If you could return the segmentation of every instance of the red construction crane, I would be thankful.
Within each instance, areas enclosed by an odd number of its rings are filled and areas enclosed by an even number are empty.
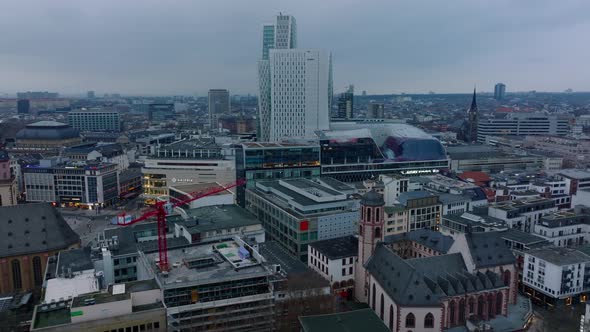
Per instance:
[[[211,187],[201,191],[193,192],[183,196],[176,198],[174,203],[167,201],[158,201],[152,206],[151,210],[139,217],[134,219],[129,215],[124,212],[118,215],[117,224],[121,226],[128,226],[148,219],[153,217],[157,218],[158,242],[159,260],[158,264],[162,272],[163,271],[169,271],[167,250],[166,227],[166,216],[172,213],[173,209],[199,199],[205,197],[236,187],[246,184],[246,179],[241,179],[229,185]],[[132,219],[128,221],[127,219]]]

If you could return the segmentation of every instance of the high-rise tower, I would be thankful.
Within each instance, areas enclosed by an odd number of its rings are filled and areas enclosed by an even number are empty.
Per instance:
[[[477,138],[478,116],[478,108],[476,100],[476,91],[474,87],[474,90],[471,105],[468,111],[468,123],[466,137],[466,141],[472,143],[477,142]]]
[[[312,137],[316,130],[328,129],[332,94],[331,55],[317,50],[297,49],[296,21],[294,17],[280,14],[276,19],[276,25],[263,25],[262,56],[258,63],[259,77],[259,124],[258,133],[260,141],[279,141],[285,138],[298,137]]]
[[[228,115],[230,112],[230,100],[229,91],[225,89],[211,89],[208,93],[209,122],[212,129],[217,129],[220,115]]]
[[[362,302],[367,302],[368,288],[368,274],[363,266],[373,254],[377,244],[383,241],[384,234],[383,230],[384,222],[384,207],[385,203],[382,195],[378,193],[373,189],[363,196],[361,200],[361,215],[358,234],[358,259],[356,263],[355,290],[355,297]]]
[[[505,98],[506,85],[502,83],[497,83],[494,88],[494,98],[497,100],[501,100]]]

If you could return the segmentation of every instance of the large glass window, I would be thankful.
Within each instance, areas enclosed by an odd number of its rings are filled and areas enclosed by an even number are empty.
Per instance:
[[[15,290],[19,290],[22,289],[22,279],[20,262],[16,259],[13,259],[11,263],[12,272],[13,286]]]

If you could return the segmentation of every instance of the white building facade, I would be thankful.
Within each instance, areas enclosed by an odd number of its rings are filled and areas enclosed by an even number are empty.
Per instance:
[[[313,137],[316,130],[324,130],[329,129],[329,113],[331,106],[332,90],[331,57],[328,53],[317,50],[296,49],[297,39],[295,19],[290,16],[278,15],[276,25],[265,25],[263,31],[263,56],[259,63],[259,131],[261,141],[277,142],[284,138],[301,137]],[[274,32],[274,43],[270,38]]]

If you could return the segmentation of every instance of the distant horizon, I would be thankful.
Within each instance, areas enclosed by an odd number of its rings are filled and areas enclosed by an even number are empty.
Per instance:
[[[109,95],[118,94],[122,97],[129,98],[137,98],[141,97],[150,98],[179,97],[207,97],[207,93],[189,94],[184,93],[160,94],[129,94],[117,92],[101,93],[97,93],[95,90],[95,99],[104,98],[105,93]],[[471,96],[473,92],[441,92],[431,91],[435,93],[425,92],[409,93],[405,92],[399,93],[382,93],[376,94],[367,92],[366,96],[400,96],[404,95],[408,96],[449,95],[466,95]],[[13,93],[8,93],[0,92],[0,98],[11,99],[17,98],[17,93],[45,91],[52,93],[58,93],[59,98],[78,98],[83,99],[87,97],[86,92],[80,93],[63,93],[58,91],[40,90],[28,90],[26,91],[20,91]],[[507,91],[505,95],[517,95],[528,94],[532,92],[539,94],[590,94],[590,91],[577,91],[573,90],[572,92],[560,91],[549,91],[528,90],[524,91]],[[258,93],[234,93],[230,90],[230,96],[238,96],[243,97],[245,96],[258,97]],[[477,95],[493,95],[495,91],[482,91],[476,90]],[[361,92],[357,93],[355,89],[354,97],[364,97]],[[340,95],[340,91],[334,91],[334,96]]]

